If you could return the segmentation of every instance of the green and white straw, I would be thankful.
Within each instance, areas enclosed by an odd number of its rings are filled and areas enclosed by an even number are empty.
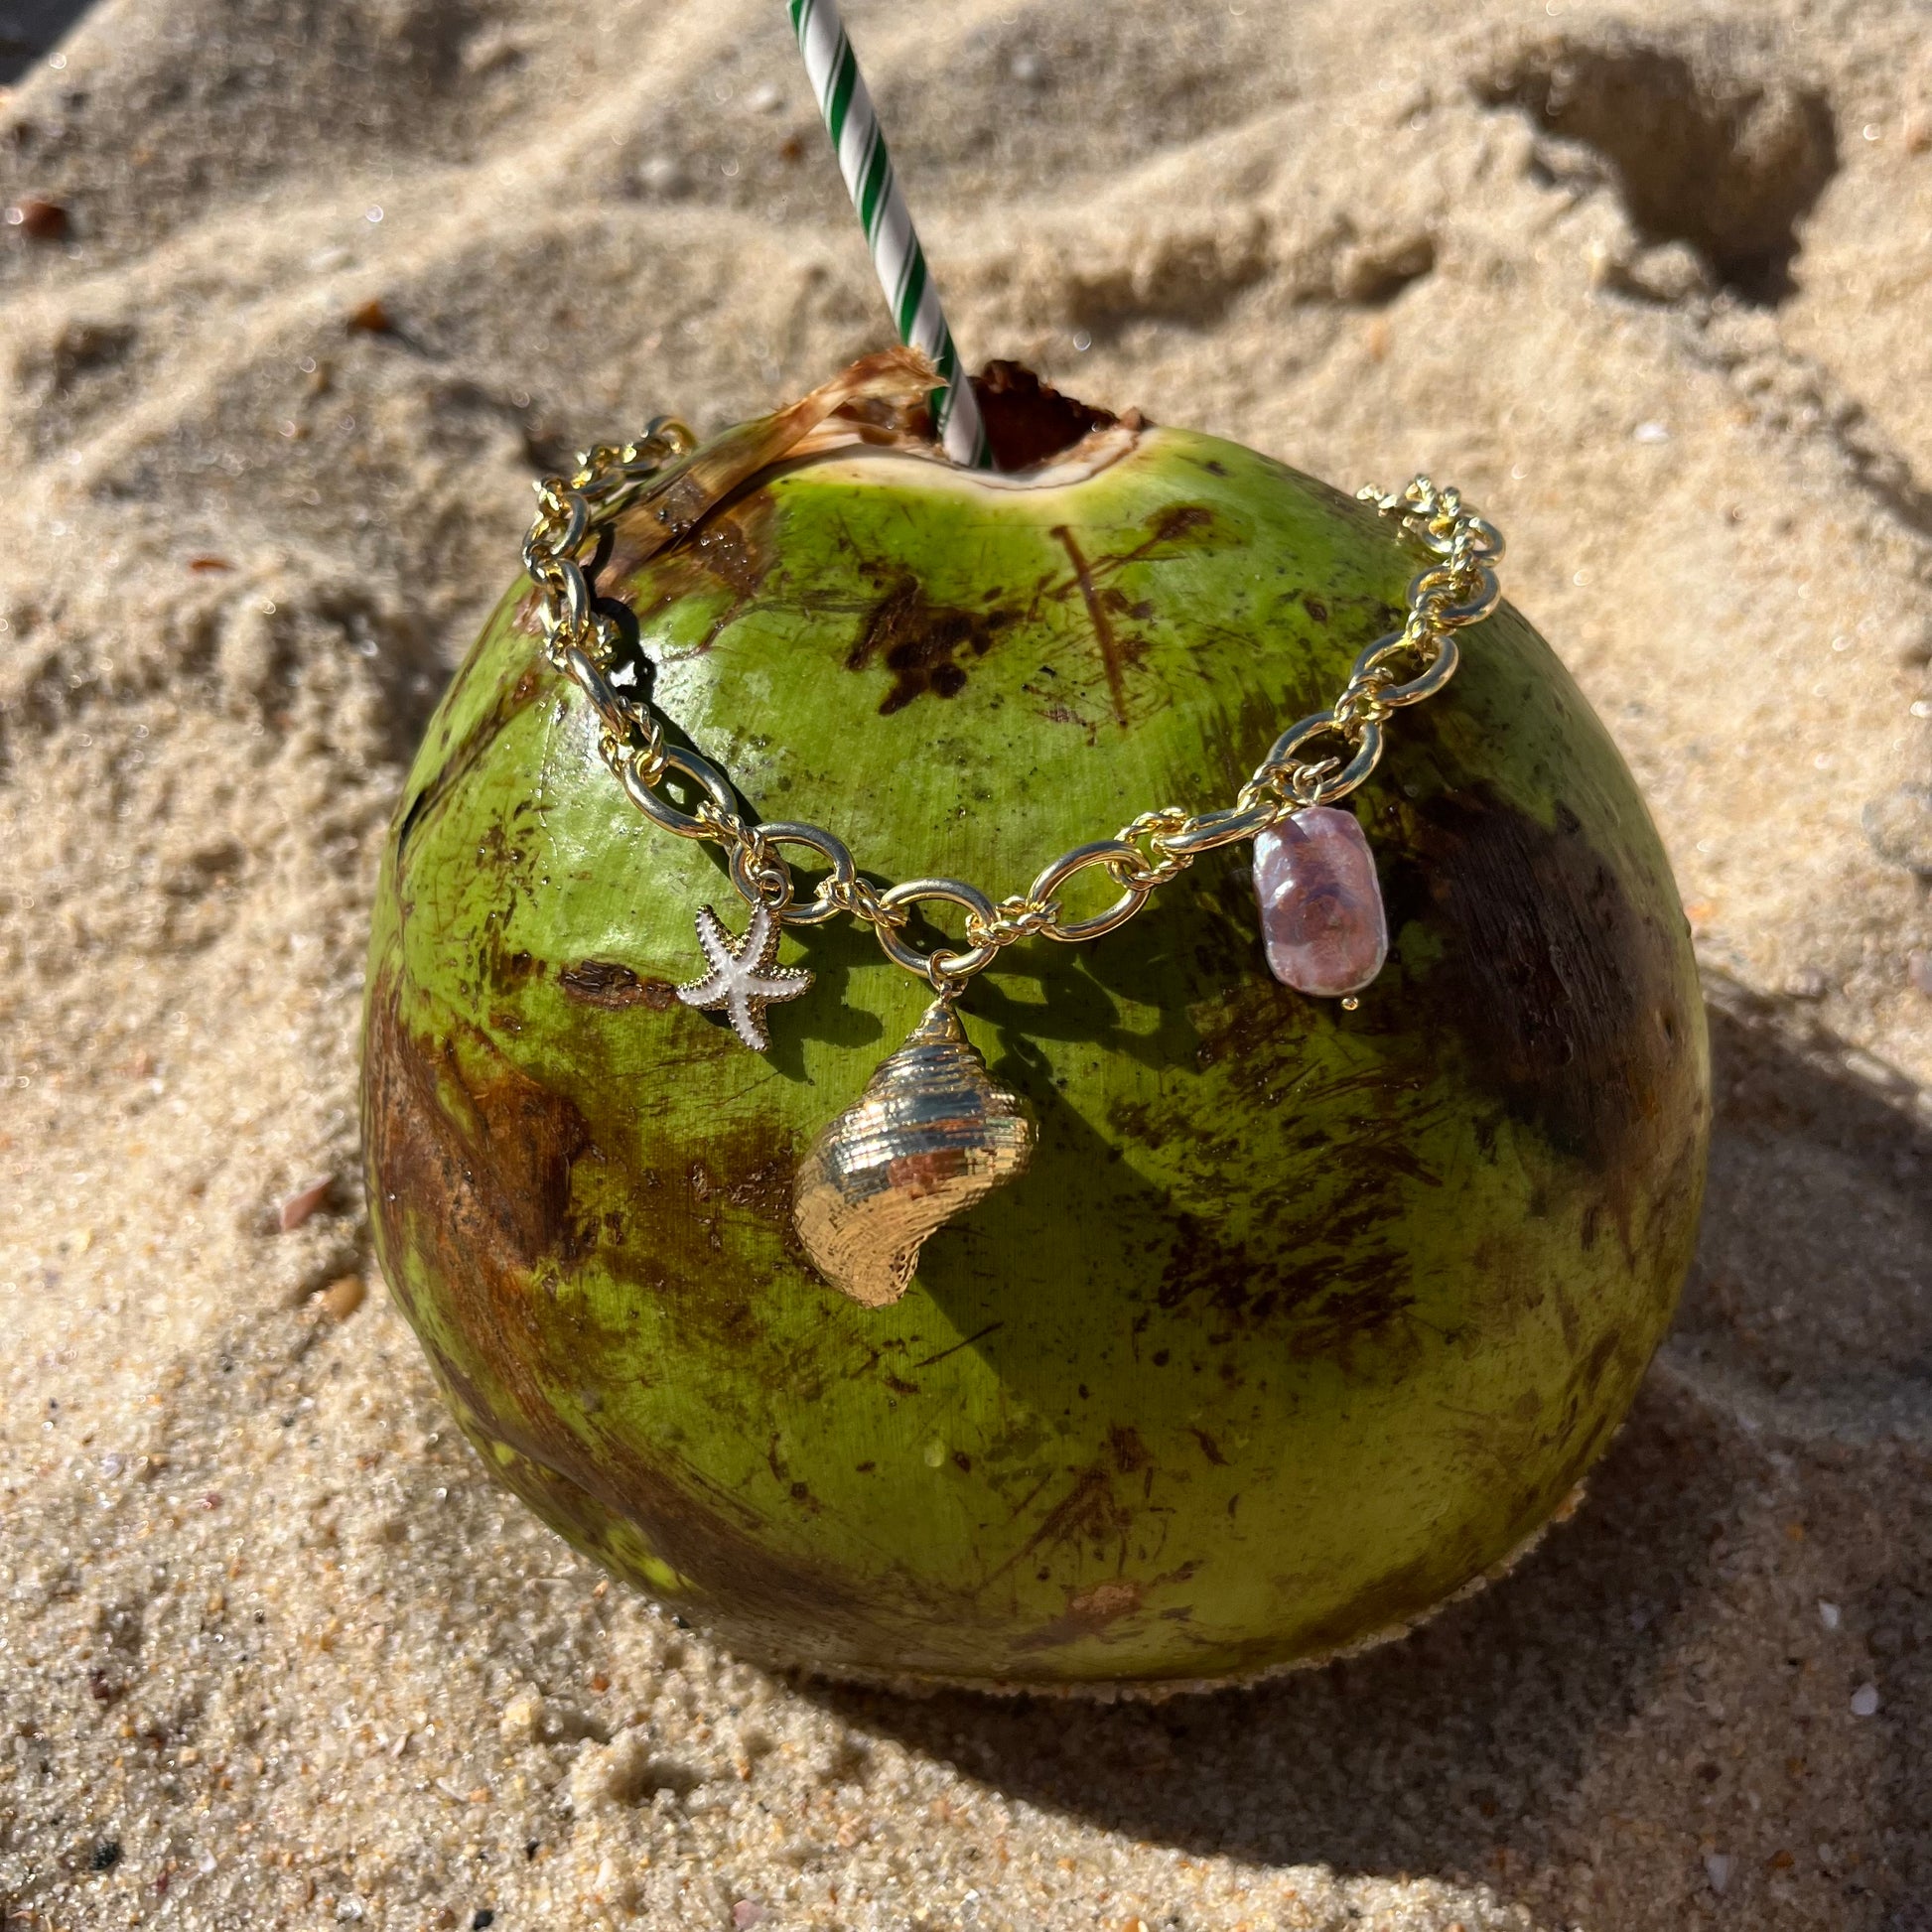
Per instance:
[[[901,342],[925,353],[947,385],[933,396],[936,420],[946,452],[960,465],[988,469],[991,459],[976,398],[962,369],[922,249],[899,190],[875,108],[834,0],[786,0],[809,78],[826,123]]]

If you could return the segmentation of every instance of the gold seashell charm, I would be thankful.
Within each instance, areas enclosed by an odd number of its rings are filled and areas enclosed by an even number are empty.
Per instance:
[[[1025,1101],[993,1081],[946,999],[933,1002],[903,1045],[881,1063],[860,1099],[821,1131],[798,1170],[793,1188],[793,1219],[811,1261],[828,1282],[868,1308],[886,1307],[905,1293],[926,1237],[999,1186],[1025,1173],[1036,1133]]]

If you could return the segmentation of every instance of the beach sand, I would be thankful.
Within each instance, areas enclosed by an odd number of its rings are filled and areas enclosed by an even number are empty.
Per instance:
[[[491,1484],[454,1432],[373,1268],[356,1171],[356,1034],[367,905],[403,762],[447,673],[512,573],[535,469],[669,407],[709,430],[797,394],[885,337],[883,312],[775,0],[103,0],[0,104],[0,1920],[13,1927],[751,1927],[1601,1929],[1932,1927],[1932,43],[1924,10],[1880,1],[1583,4],[853,2],[850,17],[968,354],[1021,356],[1087,399],[1228,434],[1340,483],[1453,477],[1510,534],[1510,591],[1579,675],[1648,792],[1691,913],[1712,1003],[1719,1108],[1706,1238],[1677,1328],[1581,1509],[1512,1576],[1398,1645],[1260,1690],[1131,1708],[895,1696],[790,1683],[735,1661],[600,1577]],[[317,1211],[284,1233],[279,1204],[327,1179]]]

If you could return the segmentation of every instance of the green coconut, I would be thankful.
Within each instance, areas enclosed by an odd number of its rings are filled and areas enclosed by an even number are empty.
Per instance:
[[[1009,1685],[1162,1687],[1250,1676],[1393,1635],[1527,1547],[1607,1445],[1667,1324],[1694,1246],[1709,1118],[1706,1036],[1688,933],[1663,850],[1623,761],[1556,655],[1509,606],[1467,632],[1454,683],[1393,721],[1382,765],[1352,800],[1380,865],[1393,948],[1354,1011],[1281,987],[1266,970],[1245,844],[1205,857],[1102,941],[1009,947],[962,1003],[968,1035],[1039,1121],[1032,1169],[930,1239],[903,1300],[866,1310],[814,1274],[790,1224],[789,1183],[803,1152],[916,1024],[931,995],[849,919],[789,932],[780,959],[817,975],[809,995],[773,1011],[762,1056],[673,994],[702,969],[692,918],[705,903],[745,923],[718,851],[648,824],[601,762],[590,707],[543,659],[528,580],[508,592],[441,703],[406,784],[380,879],[367,989],[363,1114],[380,1262],[465,1434],[499,1477],[574,1545],[748,1656],[849,1675]],[[733,778],[751,815],[825,825],[879,882],[942,874],[1013,893],[1050,859],[1159,805],[1223,806],[1286,724],[1334,700],[1360,647],[1397,624],[1419,553],[1371,509],[1236,443],[1054,403],[991,412],[1010,454],[1046,458],[1018,476],[964,474],[869,404],[810,429],[796,412],[735,433],[695,468],[678,516],[633,512],[618,530],[597,588],[632,609],[662,714]],[[1068,911],[1095,911],[1113,889],[1088,874]]]

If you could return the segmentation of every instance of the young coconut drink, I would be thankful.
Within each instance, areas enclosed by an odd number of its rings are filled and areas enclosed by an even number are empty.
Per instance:
[[[365,1137],[380,1260],[466,1434],[503,1480],[576,1545],[749,1656],[852,1675],[1041,1687],[1168,1686],[1249,1677],[1390,1636],[1526,1548],[1608,1443],[1666,1326],[1693,1249],[1709,1112],[1704,1023],[1687,931],[1664,854],[1625,765],[1557,657],[1514,610],[1452,612],[1461,668],[1419,704],[1382,703],[1447,655],[1373,655],[1411,620],[1450,498],[1378,510],[1230,442],[1083,408],[1005,368],[979,388],[999,473],[947,462],[923,414],[930,367],[897,351],[694,452],[673,431],[551,487],[540,541],[443,700],[405,787],[379,887],[366,1006]],[[1278,758],[1285,721],[1329,721]]]

